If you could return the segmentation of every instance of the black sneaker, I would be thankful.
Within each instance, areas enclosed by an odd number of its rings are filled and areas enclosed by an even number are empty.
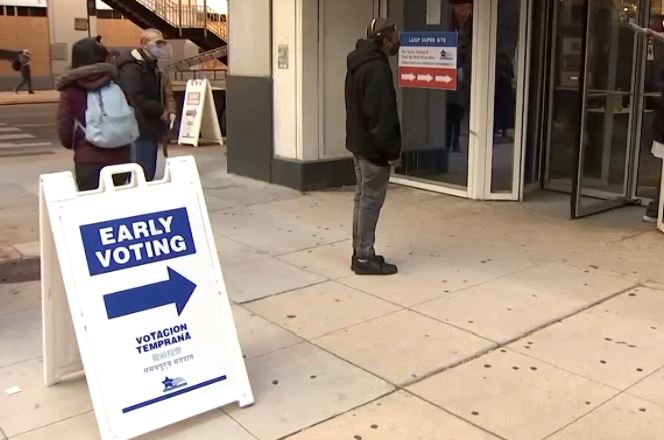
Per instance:
[[[356,254],[354,251],[351,260],[351,271],[355,271],[355,265],[357,258],[356,259]],[[383,256],[377,255],[374,258],[378,260],[381,264],[384,264],[385,263],[385,259]]]
[[[356,275],[379,275],[383,276],[388,275],[395,275],[398,271],[397,266],[392,264],[387,263],[379,257],[375,257],[370,259],[355,259],[353,270]]]

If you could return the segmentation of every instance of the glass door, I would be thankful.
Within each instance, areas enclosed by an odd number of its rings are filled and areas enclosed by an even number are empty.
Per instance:
[[[572,182],[572,219],[593,214],[624,205],[628,199],[632,144],[632,125],[635,118],[633,89],[637,43],[635,33],[621,23],[622,4],[611,0],[585,0],[582,54],[582,73],[579,78],[581,84],[580,121],[575,161],[576,167]]]
[[[658,195],[661,172],[661,161],[655,158],[651,153],[651,146],[655,136],[654,127],[656,120],[656,111],[660,105],[662,93],[664,89],[664,43],[656,40],[651,37],[640,37],[640,51],[639,55],[642,68],[639,77],[641,82],[639,87],[637,99],[641,106],[638,110],[641,115],[641,122],[638,130],[640,142],[640,146],[635,162],[636,169],[635,173],[636,177],[634,192],[634,197],[638,199],[651,199]],[[643,4],[637,15],[641,21],[641,26],[647,26],[651,19],[664,17],[664,0],[650,0],[649,5]]]
[[[458,88],[454,91],[413,88],[399,88],[398,97],[401,115],[403,142],[401,164],[395,171],[392,182],[467,197],[470,178],[469,173],[469,160],[472,142],[470,126],[471,116],[471,92],[473,72],[473,15],[476,4],[475,0],[389,0],[388,16],[396,22],[400,30],[407,32],[456,32],[458,36],[457,58],[458,62]]]
[[[528,94],[527,86],[528,66],[526,58],[529,49],[530,39],[528,29],[528,24],[531,13],[531,0],[497,0],[492,2],[492,33],[495,37],[492,42],[491,49],[493,59],[490,80],[492,84],[493,106],[488,109],[492,120],[488,125],[494,127],[487,138],[488,142],[486,163],[489,173],[485,198],[495,200],[519,200],[521,193],[523,147],[527,123],[525,103],[525,98]]]

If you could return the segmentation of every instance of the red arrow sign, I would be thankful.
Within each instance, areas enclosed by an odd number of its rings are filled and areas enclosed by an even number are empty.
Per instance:
[[[422,88],[443,90],[452,91],[456,91],[458,84],[457,70],[453,69],[431,68],[409,67],[399,67],[399,86],[405,88]]]

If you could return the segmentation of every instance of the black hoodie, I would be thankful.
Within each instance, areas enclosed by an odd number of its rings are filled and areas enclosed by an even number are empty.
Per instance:
[[[377,42],[366,40],[358,40],[356,49],[347,56],[347,73],[345,89],[347,118],[346,125],[347,136],[346,145],[349,151],[378,165],[384,166],[400,157],[401,145],[401,131],[398,117],[395,86],[392,72],[388,59],[381,46]]]

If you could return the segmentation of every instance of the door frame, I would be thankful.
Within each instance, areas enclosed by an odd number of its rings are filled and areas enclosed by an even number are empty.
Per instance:
[[[575,153],[575,168],[572,180],[572,188],[570,208],[570,215],[572,219],[577,219],[619,208],[628,204],[631,198],[635,180],[634,163],[637,147],[640,143],[640,137],[636,135],[636,128],[640,126],[641,115],[638,113],[641,106],[638,101],[641,71],[640,67],[639,36],[634,34],[632,48],[634,55],[632,59],[630,88],[630,92],[621,92],[617,90],[606,90],[608,96],[629,96],[629,116],[624,164],[624,175],[622,189],[622,193],[616,193],[584,189],[583,185],[584,179],[585,150],[587,109],[587,103],[591,93],[587,80],[587,75],[589,67],[589,55],[588,51],[592,17],[590,13],[591,2],[598,0],[584,0],[583,4],[584,18],[582,33],[582,64],[583,68],[580,74],[581,87],[580,94],[580,113],[578,129],[578,143]],[[582,206],[581,202],[584,197],[591,197],[599,201],[591,206]],[[602,201],[601,193],[606,193],[607,197]],[[644,3],[650,3],[646,0],[640,0]],[[640,22],[643,11],[638,19]]]
[[[635,140],[635,144],[632,153],[631,177],[629,182],[628,193],[630,200],[639,202],[645,206],[651,199],[638,196],[640,165],[640,156],[642,148],[649,148],[650,146],[641,144],[644,119],[645,100],[650,97],[661,98],[661,92],[646,92],[645,87],[647,68],[647,61],[649,40],[653,37],[637,33],[636,38],[636,49],[638,57],[636,61],[638,64],[635,75],[635,92],[634,90],[635,107],[637,118],[634,125],[633,135]],[[652,0],[640,0],[642,4],[638,16],[639,25],[647,27],[650,19]],[[652,44],[658,44],[654,40]]]
[[[494,105],[489,105],[485,107],[487,114],[487,132],[485,148],[486,156],[484,162],[484,194],[483,199],[490,200],[516,201],[523,200],[525,164],[524,160],[525,154],[528,117],[529,108],[526,104],[530,88],[530,59],[529,50],[531,45],[532,7],[533,0],[519,0],[519,27],[516,51],[517,60],[516,77],[515,118],[511,192],[492,192],[492,183],[494,139]],[[488,103],[494,103],[496,90],[495,76],[496,70],[498,35],[498,11],[500,0],[491,0],[491,18],[489,55],[490,63],[488,83],[489,84]]]
[[[483,198],[485,177],[483,160],[485,156],[480,147],[486,143],[486,128],[487,118],[486,103],[488,99],[488,83],[486,73],[490,67],[489,58],[490,31],[489,30],[492,16],[488,1],[482,0],[473,0],[473,22],[472,51],[473,67],[471,73],[469,124],[468,161],[467,159],[468,173],[467,184],[465,188],[442,182],[400,175],[393,173],[390,179],[390,183],[463,198],[479,199]],[[377,0],[379,4],[379,13],[381,17],[389,17],[390,0]]]
[[[523,160],[527,127],[527,107],[526,103],[529,87],[529,54],[531,27],[531,15],[535,0],[520,0],[519,34],[517,40],[517,92],[513,163],[513,172],[512,191],[492,193],[491,189],[493,156],[493,105],[486,105],[495,101],[495,73],[499,0],[473,0],[473,23],[472,50],[473,68],[471,74],[470,107],[469,116],[468,175],[467,185],[465,188],[439,182],[394,174],[390,179],[391,183],[402,185],[459,197],[484,200],[500,200],[517,201],[522,200],[525,165]],[[380,17],[389,17],[390,0],[377,0]]]

